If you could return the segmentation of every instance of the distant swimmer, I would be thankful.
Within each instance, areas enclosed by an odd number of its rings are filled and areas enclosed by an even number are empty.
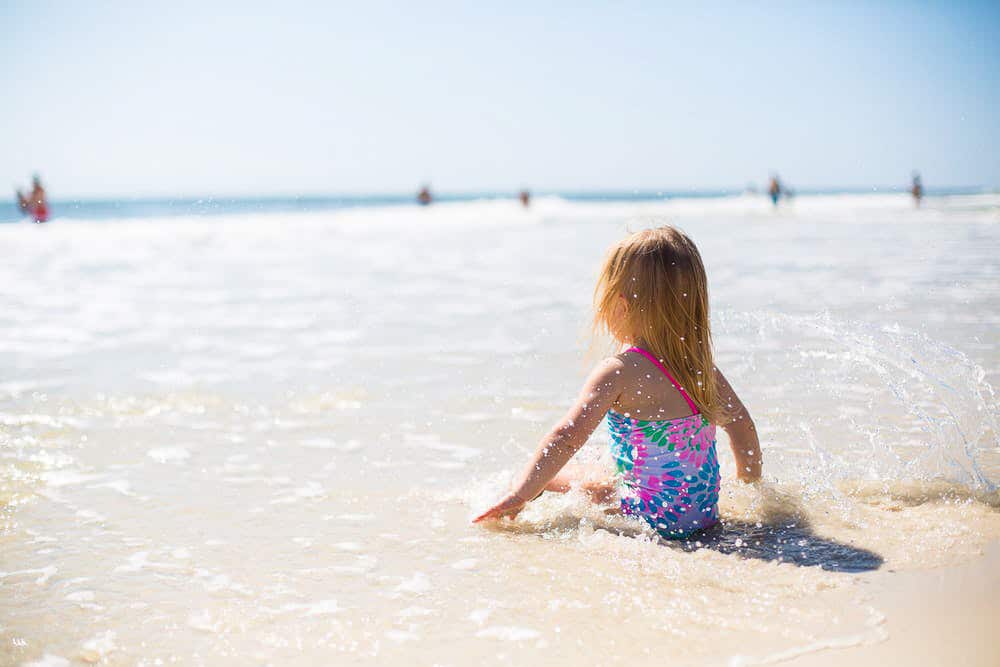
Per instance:
[[[19,209],[25,214],[30,216],[34,222],[39,223],[46,222],[49,218],[49,209],[45,190],[41,183],[39,176],[36,174],[33,178],[32,189],[30,195],[25,195],[19,190],[16,191]]]
[[[420,190],[417,196],[417,200],[420,204],[425,206],[431,204],[433,199],[429,187],[425,185]]]
[[[782,186],[776,174],[772,174],[769,184],[768,193],[772,201],[773,205],[777,206],[779,199],[782,194]]]
[[[530,206],[530,193],[526,188],[519,193],[519,199],[522,205],[526,208]]]
[[[920,207],[924,192],[920,174],[916,170],[913,174],[912,179],[911,194],[914,200],[915,207]]]

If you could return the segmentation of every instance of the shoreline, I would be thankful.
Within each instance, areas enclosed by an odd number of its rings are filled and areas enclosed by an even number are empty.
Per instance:
[[[885,639],[858,638],[852,645],[837,645],[837,640],[826,640],[825,644],[800,655],[770,655],[755,664],[781,664],[796,667],[837,667],[841,665],[906,665],[911,666],[953,664],[969,667],[991,667],[1000,663],[1000,638],[995,635],[1000,623],[1000,542],[995,541],[984,549],[982,555],[964,563],[925,570],[901,571],[884,570],[863,575],[858,583],[860,596],[857,601],[873,607],[882,616],[877,625]]]

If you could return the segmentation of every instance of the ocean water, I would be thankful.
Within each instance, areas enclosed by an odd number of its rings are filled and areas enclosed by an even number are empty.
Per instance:
[[[529,210],[502,199],[446,201],[424,209],[398,201],[260,209],[246,203],[217,211],[110,208],[41,225],[0,224],[0,617],[0,664],[424,664],[626,664],[668,656],[673,664],[761,664],[811,650],[882,640],[890,622],[863,584],[872,573],[925,569],[969,561],[1000,537],[1000,454],[997,387],[1000,366],[1000,194],[930,196],[918,211],[904,194],[808,194],[774,211],[764,197],[536,198]],[[720,438],[723,526],[686,543],[660,543],[642,527],[578,496],[545,494],[515,521],[484,528],[469,523],[499,492],[571,401],[597,351],[588,336],[589,299],[601,255],[625,230],[666,223],[682,227],[699,243],[709,274],[718,362],[753,413],[761,435],[767,481],[758,488],[735,484],[727,442]],[[578,457],[600,462],[608,444],[603,426]]]

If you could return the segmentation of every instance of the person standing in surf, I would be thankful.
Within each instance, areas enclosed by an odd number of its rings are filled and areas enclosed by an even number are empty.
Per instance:
[[[714,361],[709,318],[707,280],[700,254],[690,238],[671,226],[633,233],[612,246],[606,258],[594,293],[594,331],[609,333],[621,350],[597,365],[586,380],[575,404],[541,441],[532,457],[504,497],[472,521],[513,517],[545,491],[564,492],[578,486],[599,503],[618,497],[620,512],[643,520],[664,539],[681,539],[717,523],[720,474],[716,450],[716,426],[723,428],[729,437],[739,480],[750,483],[761,478],[762,460],[756,429],[749,413]],[[615,472],[592,466],[562,470],[607,415]]]
[[[41,223],[46,222],[49,218],[49,209],[47,199],[46,192],[40,181],[40,177],[36,174],[33,178],[32,186],[32,190],[29,195],[25,195],[19,190],[16,191],[19,209],[25,214],[29,216],[37,223]]]
[[[768,193],[774,206],[777,206],[783,190],[780,180],[776,174],[772,174],[769,182]]]
[[[419,191],[417,196],[417,200],[420,205],[426,206],[432,203],[433,199],[429,186],[423,185]]]
[[[914,171],[912,177],[911,194],[913,198],[915,206],[919,208],[921,204],[923,196],[923,187],[921,177],[919,172]]]

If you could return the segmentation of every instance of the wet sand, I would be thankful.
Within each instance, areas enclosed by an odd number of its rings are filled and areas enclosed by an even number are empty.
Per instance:
[[[916,667],[954,664],[970,667],[993,667],[1000,662],[1000,542],[993,542],[982,555],[965,564],[915,572],[879,572],[863,577],[860,598],[879,607],[883,616],[878,625],[880,633],[853,647],[821,649],[789,660],[786,664],[802,667],[838,667],[845,664],[862,666],[901,665]]]

